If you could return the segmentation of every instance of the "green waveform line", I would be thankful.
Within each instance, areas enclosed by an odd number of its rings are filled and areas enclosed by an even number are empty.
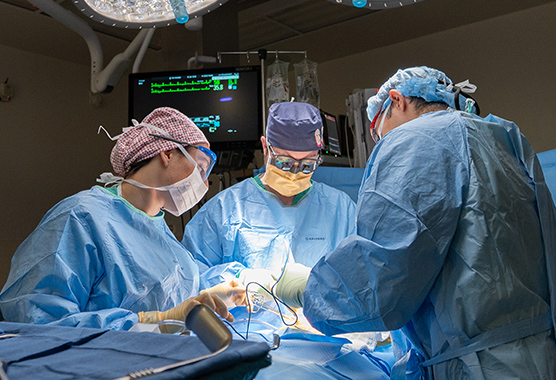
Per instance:
[[[177,89],[163,89],[161,90],[151,89],[151,94],[173,93],[180,92],[200,91],[202,91],[210,90],[210,87],[206,87],[204,88],[193,88],[187,89],[189,88]]]
[[[202,82],[192,82],[188,83],[187,81],[181,83],[179,82],[174,83],[170,82],[168,84],[163,82],[164,83],[151,83],[151,88],[159,88],[171,86],[175,86],[200,85],[208,84],[212,82],[212,78],[211,80],[207,80]]]

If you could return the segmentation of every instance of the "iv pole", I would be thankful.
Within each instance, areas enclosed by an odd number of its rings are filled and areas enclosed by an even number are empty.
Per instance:
[[[307,59],[307,51],[288,51],[278,50],[268,51],[265,49],[260,49],[257,51],[229,52],[218,52],[217,57],[219,63],[222,64],[222,55],[246,55],[249,62],[249,54],[258,55],[260,61],[261,71],[262,101],[263,131],[263,135],[265,135],[266,129],[266,99],[265,76],[265,71],[264,67],[267,53],[276,54],[276,56],[279,54],[304,54]]]

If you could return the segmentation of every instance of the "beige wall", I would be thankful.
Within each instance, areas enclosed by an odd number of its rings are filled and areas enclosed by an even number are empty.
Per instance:
[[[106,136],[96,134],[98,125],[102,124],[115,130],[125,124],[127,110],[126,87],[119,88],[109,97],[104,98],[105,103],[100,109],[89,106],[89,71],[88,67],[0,45],[0,74],[3,82],[7,76],[16,91],[12,101],[0,103],[0,130],[2,145],[0,152],[0,164],[2,176],[0,195],[3,205],[3,216],[0,220],[0,284],[4,281],[14,249],[34,228],[48,209],[65,197],[94,184],[96,176],[103,171],[111,170],[108,158],[112,143]]]
[[[15,89],[15,96],[10,103],[0,103],[0,169],[2,180],[1,195],[3,212],[0,224],[0,285],[4,283],[8,273],[10,259],[17,246],[35,227],[46,212],[58,201],[80,190],[91,187],[100,172],[111,170],[108,158],[113,143],[103,135],[96,136],[98,125],[103,124],[113,134],[117,134],[127,123],[127,83],[125,76],[112,94],[104,96],[104,103],[99,109],[89,105],[89,79],[88,52],[82,40],[70,36],[73,32],[59,28],[54,20],[0,5],[0,20],[9,11],[23,24],[35,24],[33,34],[22,28],[21,33],[27,31],[20,43],[0,42],[0,82],[7,77]],[[556,117],[553,90],[556,86],[556,77],[554,73],[556,30],[556,2],[527,10],[338,59],[319,63],[319,77],[322,95],[322,109],[336,114],[345,113],[345,99],[353,89],[377,86],[390,76],[396,68],[417,65],[431,65],[443,70],[455,81],[469,79],[480,87],[476,96],[485,114],[491,112],[517,122],[538,152],[556,148],[556,135],[553,124]],[[148,71],[185,68],[187,60],[198,45],[181,46],[179,33],[187,33],[182,27],[177,35],[160,30],[154,35],[162,40],[162,50],[148,51],[142,70]],[[108,59],[128,43],[103,37],[102,42]],[[74,41],[77,54],[66,55],[54,54],[60,44],[67,43],[68,39]],[[181,236],[181,223],[176,219],[170,219],[178,236]],[[12,23],[10,33],[18,33],[18,23]],[[37,51],[33,44],[46,45],[43,51]],[[7,32],[0,25],[0,34]],[[45,34],[49,29],[53,34]]]
[[[109,155],[113,144],[104,133],[97,135],[98,126],[103,125],[113,135],[120,133],[121,128],[128,125],[127,72],[111,94],[102,95],[102,106],[96,107],[89,104],[90,73],[89,54],[85,41],[75,33],[49,17],[0,3],[0,62],[0,83],[7,78],[16,91],[11,102],[0,102],[0,140],[2,144],[0,151],[0,172],[3,180],[0,192],[4,212],[0,221],[0,288],[4,284],[9,272],[10,260],[17,247],[33,230],[47,211],[60,200],[81,190],[92,187],[100,173],[111,170]],[[142,71],[170,70],[187,67],[187,60],[199,48],[200,34],[187,44],[179,44],[184,35],[191,40],[191,33],[182,27],[170,34],[166,29],[156,31],[153,40],[160,39],[156,44],[170,48],[158,50],[149,49],[141,67]],[[128,45],[127,41],[99,34],[106,65],[114,55],[124,50]],[[181,235],[181,221],[171,219],[177,230]]]
[[[456,82],[468,79],[479,87],[475,96],[481,108],[481,116],[492,113],[517,123],[536,151],[540,152],[556,148],[556,101],[553,93],[556,86],[556,22],[556,2],[546,5],[418,38],[412,40],[319,64],[319,79],[322,98],[321,107],[331,113],[346,114],[344,101],[354,88],[374,88],[379,86],[400,68],[425,65],[440,69]]]

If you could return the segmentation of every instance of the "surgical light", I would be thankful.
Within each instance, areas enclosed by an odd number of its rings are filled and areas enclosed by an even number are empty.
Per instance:
[[[424,0],[327,0],[337,4],[352,6],[359,8],[368,8],[375,10],[392,8],[410,5]]]
[[[177,22],[182,24],[190,20],[201,16],[223,5],[228,0],[73,0],[75,6],[88,17],[100,23],[116,27],[139,29],[168,26]]]

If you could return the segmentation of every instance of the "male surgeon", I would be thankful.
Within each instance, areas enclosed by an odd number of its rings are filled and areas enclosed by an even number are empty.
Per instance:
[[[327,334],[346,332],[402,329],[416,347],[392,369],[392,378],[405,378],[413,371],[414,378],[443,379],[556,379],[556,343],[554,334],[556,263],[556,227],[555,208],[534,151],[515,124],[493,115],[482,118],[474,114],[476,105],[466,92],[474,89],[467,83],[454,84],[443,72],[427,67],[415,67],[399,71],[382,86],[377,94],[369,99],[367,110],[377,144],[368,161],[357,204],[357,232],[344,240],[337,249],[325,255],[311,270],[293,265],[277,284],[277,295],[291,305],[304,307],[304,314],[314,327]]]
[[[271,280],[270,271],[279,271],[288,262],[300,263],[306,266],[312,266],[327,252],[332,250],[347,236],[355,231],[355,204],[347,194],[324,184],[312,181],[311,177],[321,162],[319,152],[322,147],[322,122],[319,110],[308,103],[287,102],[274,104],[270,107],[266,132],[261,141],[266,164],[264,173],[241,182],[221,192],[207,202],[186,226],[182,243],[198,260],[204,287],[209,287],[236,276],[245,284],[255,280],[267,286]]]

